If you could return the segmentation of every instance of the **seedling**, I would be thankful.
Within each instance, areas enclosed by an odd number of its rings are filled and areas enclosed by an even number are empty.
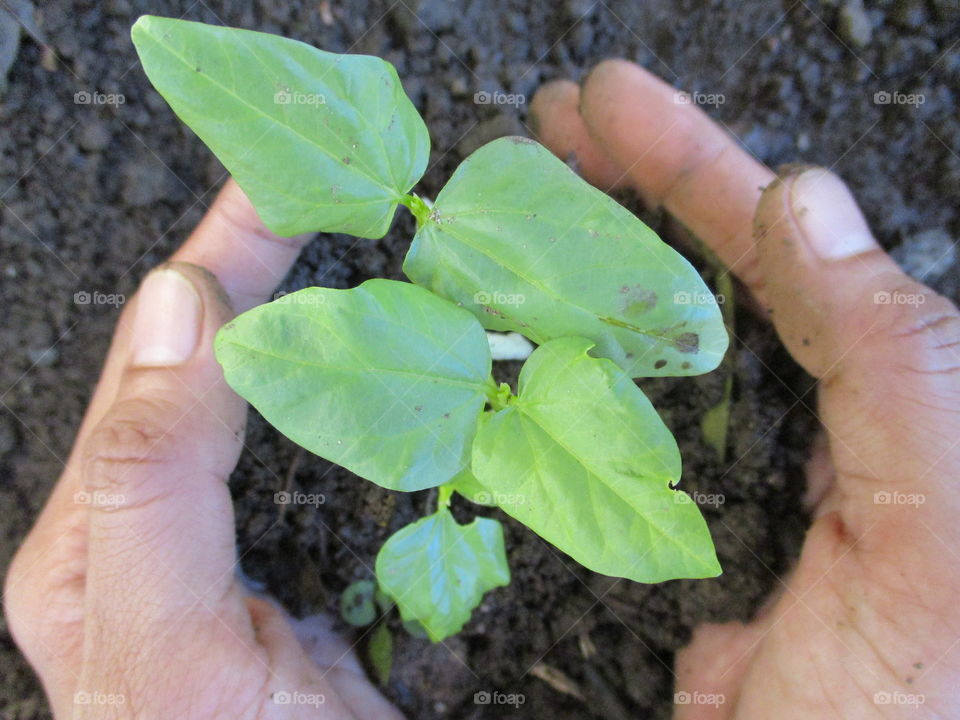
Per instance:
[[[449,511],[453,493],[498,507],[592,570],[643,582],[716,576],[720,571],[708,529],[697,507],[674,489],[681,475],[676,441],[632,378],[704,373],[718,366],[728,342],[717,305],[694,269],[632,214],[575,175],[542,146],[524,138],[502,138],[482,147],[464,161],[433,202],[410,192],[427,167],[430,136],[390,64],[375,57],[333,54],[273,35],[144,16],[131,32],[147,76],[181,119],[212,149],[247,193],[265,224],[281,236],[310,231],[340,232],[374,240],[386,234],[399,204],[413,212],[418,227],[403,268],[414,284],[374,278],[352,289],[308,288],[244,313],[219,332],[215,350],[229,384],[279,430],[301,446],[385,488],[405,492],[437,488],[437,510],[388,538],[376,560],[377,581],[408,623],[418,622],[435,642],[459,631],[487,590],[510,582],[501,523],[483,516],[461,526]],[[490,350],[484,330],[517,331],[538,345],[521,370],[517,392],[492,380]]]

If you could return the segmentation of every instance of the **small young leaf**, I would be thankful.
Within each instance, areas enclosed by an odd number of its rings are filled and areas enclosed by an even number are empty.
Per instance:
[[[645,396],[627,375],[608,360],[587,356],[593,341],[581,338],[564,338],[548,342],[536,349],[521,371],[518,396],[497,414],[488,414],[481,423],[474,444],[472,468],[479,482],[491,492],[502,509],[588,568],[597,572],[649,583],[678,578],[711,577],[720,573],[709,531],[696,505],[670,488],[680,477],[680,457],[675,441]]]
[[[177,114],[208,145],[244,189],[266,225],[283,236],[310,231],[346,232],[363,238],[381,238],[389,227],[398,201],[423,174],[429,154],[429,135],[421,118],[405,94],[393,66],[377,57],[328,53],[294,40],[269,34],[146,15],[134,24],[131,36],[148,78]]]
[[[393,663],[393,636],[385,622],[381,622],[374,630],[370,637],[368,644],[368,655],[380,685],[384,687],[388,685]]]
[[[633,377],[694,375],[714,369],[723,357],[728,341],[716,302],[694,268],[629,211],[581,179],[540,144],[521,138],[501,138],[479,149],[463,162],[437,197],[428,221],[420,227],[403,266],[411,280],[471,310],[489,330],[514,330],[541,344],[556,337],[581,336],[594,340],[597,354],[612,359]]]
[[[719,403],[705,412],[701,420],[701,428],[704,441],[714,448],[721,463],[725,462],[733,386],[734,371],[729,367],[724,385],[723,396]],[[721,307],[723,319],[731,334],[735,334],[735,297],[736,291],[733,279],[730,273],[724,271],[718,260],[713,258],[712,263],[717,270],[717,282],[718,296],[725,299]],[[729,354],[724,361],[727,366],[734,361]]]
[[[431,640],[437,642],[460,631],[487,590],[510,583],[510,575],[504,548],[502,526],[495,520],[479,517],[467,526],[458,525],[447,507],[402,529],[388,539],[378,554],[376,561],[376,575],[381,588],[395,600],[405,621],[415,620],[422,624]]]
[[[392,599],[388,596],[377,586],[374,597],[375,602],[382,613],[386,614],[393,608],[395,604]]]
[[[402,622],[403,629],[412,637],[419,639],[429,639],[428,633],[422,624],[416,620],[407,620]]]
[[[720,402],[706,411],[701,419],[701,430],[704,442],[714,449],[720,462],[725,462],[730,416],[733,374],[729,374],[724,384],[723,396]]]
[[[348,585],[341,596],[340,603],[341,615],[345,621],[354,626],[360,627],[368,625],[376,619],[376,607],[374,603],[374,595],[376,591],[376,584],[371,580],[359,580]]]
[[[230,386],[259,410],[271,424],[299,445],[388,489],[414,491],[445,483],[468,465],[471,441],[485,400],[491,364],[489,347],[482,327],[470,313],[410,283],[374,279],[350,290],[308,288],[244,313],[219,331],[214,347]]]

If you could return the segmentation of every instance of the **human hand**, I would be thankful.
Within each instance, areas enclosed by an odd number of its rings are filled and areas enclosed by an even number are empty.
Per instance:
[[[5,609],[12,635],[39,675],[57,718],[332,718],[401,718],[367,681],[354,655],[320,620],[291,622],[274,603],[248,595],[237,580],[234,518],[227,480],[241,452],[247,406],[225,383],[212,351],[215,331],[235,314],[266,300],[294,260],[307,238],[280,239],[263,226],[244,194],[231,179],[197,229],[169,263],[151,272],[121,315],[104,370],[61,477],[36,524],[11,564],[5,587]]]
[[[824,429],[808,468],[808,500],[814,518],[797,565],[752,624],[701,625],[675,663],[677,691],[725,696],[725,704],[677,705],[677,720],[728,718],[960,717],[960,550],[960,315],[954,304],[904,275],[874,240],[850,192],[836,176],[819,168],[792,168],[779,178],[757,162],[695,106],[675,103],[675,90],[634,64],[615,60],[601,63],[579,87],[565,80],[542,87],[530,110],[539,138],[561,158],[574,152],[587,179],[602,189],[628,184],[650,203],[659,204],[706,243],[770,313],[777,332],[792,355],[818,382],[818,412]]]

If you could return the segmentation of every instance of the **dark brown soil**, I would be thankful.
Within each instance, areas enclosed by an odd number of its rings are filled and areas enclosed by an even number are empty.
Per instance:
[[[903,262],[924,268],[943,258],[926,280],[956,298],[960,273],[947,249],[960,232],[960,135],[956,88],[960,86],[959,12],[955,0],[870,2],[860,46],[843,21],[856,3],[674,0],[522,3],[518,0],[331,0],[332,24],[318,2],[52,2],[37,10],[38,27],[62,61],[54,72],[41,67],[42,46],[25,38],[0,105],[0,235],[2,283],[0,402],[0,572],[4,569],[56,479],[93,386],[117,313],[113,306],[75,303],[75,292],[132,293],[139,278],[174,249],[208,206],[223,169],[148,86],[129,42],[128,29],[139,13],[150,12],[282,33],[330,50],[378,54],[393,62],[432,133],[432,164],[418,191],[433,197],[465,154],[497,136],[525,132],[526,107],[475,104],[475,91],[532,94],[540,82],[557,77],[579,78],[594,63],[611,55],[632,58],[687,90],[724,95],[725,103],[710,111],[768,165],[798,160],[831,166],[851,184],[880,238]],[[799,506],[802,461],[812,432],[810,381],[792,363],[769,329],[741,310],[730,363],[724,370],[697,379],[645,381],[641,384],[678,438],[684,457],[684,489],[725,497],[718,507],[704,507],[725,572],[719,579],[646,586],[591,574],[502,514],[482,509],[505,523],[513,583],[488,595],[463,633],[435,647],[397,631],[394,671],[387,693],[413,718],[664,718],[672,710],[672,655],[702,620],[748,619],[798,551],[806,522]],[[370,576],[375,553],[388,535],[424,512],[431,495],[389,493],[299,449],[252,416],[244,455],[233,479],[243,571],[272,590],[294,614],[336,610],[340,591],[352,580]],[[326,234],[310,245],[284,285],[289,290],[315,284],[347,288],[373,276],[397,277],[414,225],[405,212],[380,242]],[[0,624],[0,718],[49,717],[38,685]],[[721,463],[701,439],[700,417],[721,398],[726,372],[735,373],[727,462]],[[561,670],[580,688],[587,702],[559,692],[529,672],[537,662]],[[325,494],[326,505],[289,507],[282,517],[272,495],[286,488]],[[522,708],[475,704],[477,691],[524,694]],[[82,91],[124,94],[122,105],[76,104],[73,96]],[[876,104],[875,92],[923,93],[922,105]],[[466,519],[477,509],[458,500],[455,511]]]

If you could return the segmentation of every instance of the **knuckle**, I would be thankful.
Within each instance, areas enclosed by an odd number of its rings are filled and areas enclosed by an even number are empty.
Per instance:
[[[128,492],[136,492],[144,485],[161,475],[163,467],[173,461],[184,445],[183,430],[178,428],[179,410],[175,405],[161,399],[149,398],[123,400],[111,409],[87,439],[82,455],[83,479],[87,494],[99,493],[108,496],[121,496]]]

